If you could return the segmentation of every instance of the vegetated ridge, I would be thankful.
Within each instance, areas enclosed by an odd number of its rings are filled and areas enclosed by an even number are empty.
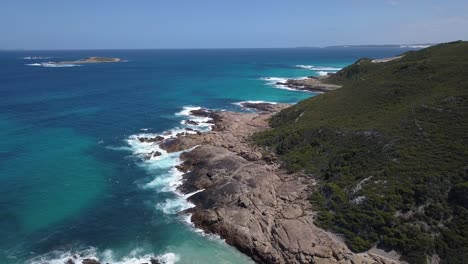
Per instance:
[[[342,85],[342,88],[303,101],[273,116],[269,124],[274,128],[254,135],[255,142],[276,153],[282,161],[282,166],[291,172],[303,171],[319,182],[309,196],[313,206],[318,213],[315,223],[328,230],[343,235],[348,246],[355,252],[364,251],[374,246],[398,251],[409,263],[423,263],[440,258],[440,263],[465,263],[468,258],[468,42],[457,41],[403,54],[402,58],[382,63],[373,63],[371,59],[362,59],[327,79],[328,83]]]

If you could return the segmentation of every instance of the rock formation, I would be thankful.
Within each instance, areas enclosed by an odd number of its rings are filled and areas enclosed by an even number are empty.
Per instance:
[[[299,90],[303,90],[313,92],[317,92],[321,93],[326,92],[340,88],[341,86],[337,85],[324,83],[325,82],[321,81],[327,77],[318,78],[320,77],[307,77],[309,78],[301,79],[289,79],[285,82],[278,82],[275,84],[285,86],[291,89]]]
[[[202,112],[198,114],[208,115],[215,119],[215,130],[207,133],[186,135],[178,138],[164,141],[160,147],[169,151],[178,151],[199,145],[194,149],[181,155],[183,162],[177,169],[184,171],[184,184],[180,187],[181,191],[188,193],[198,190],[205,190],[194,195],[189,198],[196,206],[188,211],[192,214],[193,223],[207,232],[218,234],[229,244],[233,245],[259,263],[400,263],[398,262],[369,252],[357,254],[350,251],[340,239],[314,225],[314,212],[307,198],[315,181],[312,177],[301,173],[289,174],[281,168],[274,154],[253,146],[250,141],[250,136],[254,133],[268,128],[268,119],[274,113],[285,107],[285,105],[270,105],[270,110],[261,105],[262,110],[269,110],[261,113]]]

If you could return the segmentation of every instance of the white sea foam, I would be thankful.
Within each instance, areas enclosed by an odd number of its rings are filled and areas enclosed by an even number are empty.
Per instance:
[[[199,110],[203,109],[202,107],[194,106],[184,106],[182,110],[181,111],[176,113],[175,115],[180,117],[184,117],[188,118],[180,121],[181,125],[195,129],[203,131],[207,131],[211,130],[212,123],[209,122],[213,119],[209,117],[205,117],[195,116],[191,114],[191,111],[195,110]],[[196,125],[194,124],[187,123],[187,121],[193,121],[199,124]]]
[[[250,101],[244,101],[236,102],[232,103],[232,104],[242,107],[244,107],[243,104],[248,103],[258,104],[263,103],[273,104],[277,104],[277,102],[261,101],[260,100],[256,101],[248,100]]]
[[[142,142],[138,139],[142,137],[152,138],[158,136],[165,138],[163,139],[175,138],[179,132],[196,133],[196,131],[188,131],[184,128],[192,127],[184,123],[182,127],[177,127],[165,133],[142,133],[133,135],[127,138],[127,143],[134,156],[143,158],[137,163],[150,173],[156,175],[153,180],[141,186],[142,188],[155,190],[157,192],[163,192],[172,193],[173,197],[167,199],[156,204],[155,208],[168,215],[176,215],[179,213],[195,206],[195,205],[187,200],[190,197],[204,190],[200,190],[186,194],[181,193],[178,189],[183,183],[183,172],[179,171],[176,166],[181,164],[180,155],[184,152],[193,151],[197,146],[183,151],[170,153],[160,148],[158,142]],[[181,111],[176,113],[175,116],[180,118],[192,120],[202,123],[210,121],[212,119],[197,117],[192,115],[190,111],[203,109],[202,107],[194,106],[185,106]],[[205,233],[203,230],[195,227],[191,220],[191,214],[177,216],[197,233],[209,239],[225,243],[219,236]],[[163,263],[175,263],[180,257],[172,253],[169,253],[164,255],[155,257]],[[148,157],[149,154],[156,151],[160,152],[161,156],[153,157],[148,159],[143,157]],[[203,131],[200,126],[198,126],[197,130]],[[212,124],[204,129],[209,130]]]
[[[427,48],[433,46],[431,45],[400,45],[400,48],[407,48],[418,49],[422,49]]]
[[[150,259],[155,259],[165,264],[173,264],[180,260],[180,258],[177,254],[170,252],[161,255],[147,254],[141,254],[142,250],[138,248],[131,251],[128,255],[121,258],[116,258],[110,249],[99,252],[94,246],[86,249],[75,251],[77,252],[65,251],[53,251],[43,255],[31,259],[26,263],[35,264],[64,264],[70,259],[74,261],[74,263],[81,263],[85,259],[92,259],[100,261],[101,263],[124,264],[133,264],[150,263]]]
[[[188,209],[195,207],[196,206],[192,203],[188,201],[188,198],[193,195],[197,193],[201,192],[204,190],[199,190],[185,195],[178,192],[174,192],[177,196],[176,198],[168,199],[162,203],[158,203],[156,206],[157,209],[160,210],[166,214],[173,214],[173,215]]]
[[[43,63],[38,63],[24,64],[27,66],[34,66],[45,67],[60,68],[77,67],[82,65],[74,64],[59,64],[55,63],[41,62]]]
[[[53,57],[46,57],[30,56],[25,56],[27,57],[23,57],[20,59],[29,60],[39,60],[46,59],[50,59]]]
[[[196,110],[201,110],[202,108],[203,107],[195,106],[184,106],[181,111],[178,112],[174,115],[179,116],[191,116],[191,111]]]
[[[280,83],[287,83],[285,82],[289,79],[288,78],[274,77],[266,77],[260,79],[263,80],[267,82],[267,84],[276,88],[281,89],[298,92],[310,92],[306,90],[300,90],[294,89],[282,84],[277,84]],[[291,79],[305,79],[309,77],[307,77],[295,77]]]
[[[343,68],[335,67],[322,66],[308,65],[296,65],[297,68],[306,69],[317,71],[335,71],[335,72],[340,70]]]
[[[61,68],[74,67],[78,67],[82,65],[74,64],[63,64],[47,63],[42,63],[42,66],[45,67]]]
[[[274,84],[278,82],[285,83],[288,79],[289,78],[275,77],[264,77],[266,78],[261,78],[261,79]]]
[[[180,133],[184,133],[194,134],[198,132],[185,129],[193,126],[200,131],[207,131],[211,129],[211,123],[209,123],[212,119],[208,117],[198,117],[191,114],[191,110],[200,110],[204,108],[196,106],[185,106],[181,111],[176,113],[175,116],[182,118],[181,123],[182,127],[177,127],[169,131],[161,133],[143,133],[132,135],[127,139],[127,143],[134,155],[141,158],[139,165],[146,169],[150,173],[157,174],[155,178],[150,182],[142,186],[142,188],[149,189],[153,189],[159,192],[169,192],[174,194],[175,198],[168,198],[163,202],[156,204],[156,208],[167,214],[176,214],[180,212],[193,207],[194,205],[188,201],[189,197],[202,190],[193,193],[187,194],[180,193],[177,189],[182,185],[183,174],[175,167],[181,163],[179,157],[182,152],[193,150],[196,146],[190,149],[184,151],[169,153],[160,147],[158,142],[150,142],[140,141],[139,138],[153,138],[159,136],[165,139],[174,138]],[[198,123],[198,125],[186,124],[185,120],[191,120]],[[150,156],[156,152],[162,153],[158,156]],[[167,172],[161,173],[161,170]]]
[[[324,71],[319,71],[316,73],[320,76],[327,76],[328,74],[328,72]]]

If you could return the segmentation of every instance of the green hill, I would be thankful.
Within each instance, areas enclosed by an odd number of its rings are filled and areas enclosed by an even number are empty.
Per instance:
[[[311,193],[311,202],[319,213],[316,223],[322,227],[343,235],[351,249],[358,252],[366,250],[375,245],[381,248],[398,250],[409,263],[426,263],[427,257],[436,254],[441,258],[443,263],[465,263],[468,258],[468,42],[460,41],[438,45],[419,51],[405,53],[403,58],[385,63],[373,63],[368,59],[362,59],[329,78],[327,82],[343,85],[343,88],[305,100],[281,112],[271,119],[272,129],[254,136],[256,143],[276,152],[281,159],[285,168],[291,171],[302,171],[319,180],[316,190]]]

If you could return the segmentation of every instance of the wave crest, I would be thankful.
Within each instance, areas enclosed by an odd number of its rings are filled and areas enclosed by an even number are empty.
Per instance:
[[[261,80],[266,81],[267,85],[271,86],[275,88],[292,91],[299,92],[307,92],[309,91],[303,90],[299,90],[290,88],[286,85],[280,83],[286,83],[289,78],[275,77],[263,77],[265,78],[261,78]],[[297,77],[295,78],[291,78],[294,79],[305,79],[309,77]]]
[[[343,68],[335,67],[322,66],[308,65],[297,65],[294,67],[302,69],[307,69],[317,71],[335,71],[335,72],[340,70]]]
[[[53,63],[41,62],[43,63],[38,63],[24,64],[27,66],[34,66],[43,67],[60,68],[77,67],[81,66],[83,65],[73,64],[61,64]]]
[[[159,137],[164,139],[176,138],[179,133],[195,134],[199,131],[207,131],[211,130],[212,122],[212,118],[208,117],[201,117],[193,115],[190,111],[203,109],[202,107],[194,106],[184,106],[181,111],[174,113],[176,117],[182,118],[181,122],[181,127],[177,127],[162,133],[143,133],[132,135],[126,140],[134,156],[140,157],[139,165],[143,167],[149,173],[155,175],[155,178],[150,182],[142,186],[142,188],[149,189],[153,189],[158,192],[170,192],[175,196],[155,205],[156,208],[166,214],[172,215],[193,207],[195,205],[188,201],[188,198],[201,190],[188,194],[184,194],[178,191],[178,187],[182,185],[183,173],[176,168],[182,162],[179,158],[181,153],[193,150],[196,146],[190,149],[178,152],[169,153],[159,147],[160,142],[153,142],[141,141],[140,138],[152,138]],[[159,153],[158,157],[151,155],[151,153]]]

